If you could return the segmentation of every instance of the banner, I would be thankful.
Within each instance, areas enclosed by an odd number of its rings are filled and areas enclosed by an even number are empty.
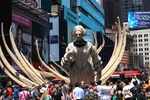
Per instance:
[[[150,28],[150,12],[128,12],[128,20],[129,28],[132,29],[137,29],[146,28]]]

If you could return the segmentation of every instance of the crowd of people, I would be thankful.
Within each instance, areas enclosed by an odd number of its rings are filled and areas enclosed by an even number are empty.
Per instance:
[[[89,84],[84,83],[83,81],[81,82],[77,82],[74,84],[66,84],[65,81],[51,81],[46,84],[42,84],[44,85],[31,89],[29,89],[22,87],[21,87],[18,85],[10,85],[5,88],[1,88],[0,91],[0,100],[148,100],[148,96],[147,96],[149,92],[148,87],[146,90],[144,87],[145,82],[143,82],[136,78],[131,79],[133,80],[127,80],[121,81],[119,80],[114,82],[108,81],[104,84],[101,84],[101,81],[93,82],[92,82]]]

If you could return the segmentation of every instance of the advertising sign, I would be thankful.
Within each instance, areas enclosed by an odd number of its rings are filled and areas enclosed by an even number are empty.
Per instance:
[[[59,42],[59,38],[58,35],[51,35],[50,38],[50,43],[53,44],[58,43]]]
[[[58,28],[59,24],[59,17],[50,17],[49,21],[50,21],[51,24],[52,22],[52,28],[49,33],[49,44],[50,50],[49,48],[50,52],[49,50],[50,53],[49,56],[51,61],[59,61],[59,56],[60,58],[59,51],[59,26]]]
[[[128,12],[128,20],[129,28],[132,29],[137,29],[146,28],[150,28],[150,12]]]

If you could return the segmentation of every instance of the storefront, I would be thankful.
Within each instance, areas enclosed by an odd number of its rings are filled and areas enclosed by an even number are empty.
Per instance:
[[[45,44],[48,44],[48,40],[47,42],[43,41],[48,37],[49,28],[50,26],[48,20],[48,16],[47,12],[45,12],[41,9],[37,9],[29,6],[22,2],[18,1],[19,2],[14,3],[12,7],[12,23],[14,36],[16,44],[19,50],[23,52],[23,53],[27,58],[30,62],[31,60],[33,64],[37,62],[38,57],[34,56],[37,55],[35,48],[35,40],[39,39],[39,45],[40,53],[41,55],[44,48],[45,50]],[[43,57],[41,58],[48,58],[46,54],[41,56]],[[47,48],[46,51],[48,51]],[[39,61],[38,62],[39,64]]]
[[[32,21],[27,18],[26,17],[21,15],[22,14],[14,14],[13,12],[12,19],[13,22],[12,23],[13,31],[12,29],[14,37],[14,38],[17,46],[20,51],[22,51],[25,56],[29,59],[31,59],[32,54],[31,56],[32,41]]]
[[[138,70],[128,70],[126,71],[118,71],[117,73],[117,71],[112,74],[111,77],[112,78],[123,78],[121,77],[127,78],[131,78],[135,76],[141,76],[141,72]]]

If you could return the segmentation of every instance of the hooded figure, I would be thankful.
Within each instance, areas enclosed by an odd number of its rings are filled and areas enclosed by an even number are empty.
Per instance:
[[[74,33],[75,37],[75,40],[73,42],[69,43],[66,49],[64,56],[61,61],[61,65],[70,73],[70,77],[71,83],[74,83],[84,81],[86,83],[91,83],[89,82],[94,81],[94,71],[97,70],[98,67],[100,67],[101,59],[97,53],[96,54],[96,49],[93,44],[84,40],[83,37],[85,33],[86,30],[80,25],[78,25],[74,27],[73,35]]]

